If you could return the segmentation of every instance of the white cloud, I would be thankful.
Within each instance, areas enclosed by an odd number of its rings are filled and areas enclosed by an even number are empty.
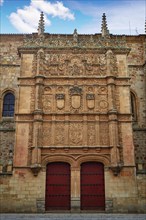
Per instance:
[[[129,34],[144,33],[145,13],[145,0],[136,1],[132,0],[118,1],[106,1],[101,5],[96,1],[92,3],[87,2],[85,1],[79,2],[71,0],[70,0],[70,4],[71,8],[75,10],[79,10],[80,12],[86,16],[91,16],[92,18],[92,22],[91,20],[83,26],[77,31],[80,33],[99,33],[101,30],[101,25],[102,13],[106,12],[108,26],[110,33],[117,34]]]
[[[5,0],[0,0],[0,6],[2,6],[4,1]]]
[[[32,0],[32,6],[38,9],[39,9],[45,13],[54,17],[58,17],[62,19],[67,19],[74,20],[74,16],[67,7],[64,6],[62,2],[57,1],[56,3],[52,3],[45,0],[38,1],[34,0]]]
[[[37,1],[35,0],[31,0],[31,2],[29,6],[24,6],[24,8],[22,9],[17,9],[17,12],[14,12],[10,14],[9,19],[13,26],[20,32],[32,33],[37,31],[38,24],[40,16],[40,12],[42,11],[45,13],[44,14],[45,25],[50,27],[51,23],[50,19],[48,19],[48,16],[57,17],[65,20],[67,19],[72,20],[74,19],[74,15],[71,13],[69,9],[64,6],[62,2],[57,1],[56,3],[52,3],[45,0],[41,0]]]

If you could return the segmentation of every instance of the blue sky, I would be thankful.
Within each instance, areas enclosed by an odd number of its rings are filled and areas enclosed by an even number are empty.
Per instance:
[[[76,27],[79,34],[92,34],[101,32],[101,24],[102,14],[106,12],[108,26],[110,33],[115,34],[130,34],[135,35],[140,34],[144,34],[144,29],[146,8],[146,0],[57,0],[59,1],[53,0],[0,0],[1,24],[1,33],[31,33],[37,31],[38,23],[41,11],[43,11],[45,16],[45,32],[51,33],[66,34],[72,34]]]

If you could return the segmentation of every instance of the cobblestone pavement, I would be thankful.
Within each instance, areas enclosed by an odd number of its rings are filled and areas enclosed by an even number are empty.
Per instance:
[[[0,214],[0,220],[146,220],[146,214],[88,214],[61,214],[50,214],[46,213],[48,214]]]

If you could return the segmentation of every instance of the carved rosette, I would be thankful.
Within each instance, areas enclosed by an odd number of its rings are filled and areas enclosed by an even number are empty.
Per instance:
[[[82,131],[83,133],[83,125],[79,123],[71,123],[69,127],[69,139],[70,145],[81,145],[82,143],[83,135]]]

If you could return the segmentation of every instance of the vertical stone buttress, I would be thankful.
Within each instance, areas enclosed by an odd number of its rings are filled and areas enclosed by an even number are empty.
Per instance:
[[[41,167],[41,158],[42,134],[43,115],[42,99],[42,95],[44,82],[44,65],[45,55],[43,49],[39,49],[37,53],[37,60],[36,64],[37,66],[35,76],[35,107],[34,112],[33,131],[33,142],[32,159],[32,163],[31,167],[35,175],[37,175],[38,172]],[[44,27],[44,17],[43,12],[41,12],[40,21],[39,20],[38,31],[38,37],[42,38],[44,33],[45,28]]]
[[[117,74],[115,70],[116,68],[116,64],[114,61],[115,58],[113,52],[110,50],[108,50],[106,54],[107,58],[107,76],[108,94],[108,100],[109,106],[108,110],[109,120],[109,138],[111,150],[111,166],[113,167],[117,167],[119,163],[119,151],[118,147],[119,143],[118,136],[118,127],[117,110],[115,100],[116,85],[115,82],[116,76]]]

